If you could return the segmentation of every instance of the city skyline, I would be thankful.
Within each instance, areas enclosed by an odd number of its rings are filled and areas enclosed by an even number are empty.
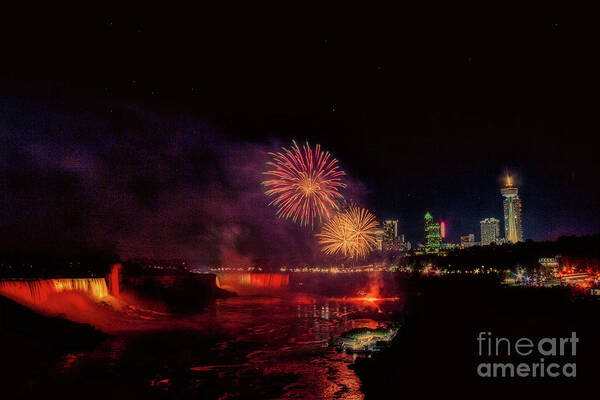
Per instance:
[[[426,400],[471,394],[526,398],[550,398],[597,391],[600,314],[600,158],[591,138],[600,130],[596,84],[600,62],[596,53],[599,24],[564,21],[537,11],[538,18],[506,19],[495,9],[434,15],[363,4],[352,16],[348,6],[304,11],[304,7],[231,7],[221,13],[203,2],[188,10],[181,6],[58,7],[2,12],[0,79],[0,329],[5,398],[115,399],[389,399],[413,395]]]
[[[500,224],[500,220],[494,217],[488,217],[481,219],[479,223],[480,227],[478,231],[480,234],[478,244],[483,245],[509,243],[515,243],[523,241],[522,205],[518,193],[518,189],[513,183],[513,179],[508,173],[504,178],[504,184],[500,189],[503,198],[502,205],[503,217],[502,224]],[[439,225],[438,231],[442,242],[459,244],[464,241],[463,237],[473,234],[472,232],[466,233],[467,232],[459,233],[459,241],[443,240],[447,237],[445,229],[446,221],[442,220],[436,225]],[[384,221],[384,226],[389,223],[393,223],[396,237],[398,236],[398,227],[399,223],[398,219],[389,218]],[[427,248],[427,222],[426,224],[426,235],[424,242],[416,241]],[[432,218],[428,210],[425,216],[426,221]]]
[[[397,35],[395,21],[376,25],[359,35],[336,35],[328,30],[284,30],[267,40],[251,28],[247,35],[216,38],[198,33],[195,20],[165,30],[140,16],[134,20],[99,15],[83,27],[68,18],[57,23],[38,20],[41,34],[26,37],[24,46],[6,49],[6,62],[0,65],[0,125],[3,185],[1,238],[9,245],[44,248],[77,246],[84,238],[96,245],[115,244],[125,256],[181,256],[195,260],[221,255],[244,261],[251,247],[259,260],[280,253],[268,240],[288,250],[286,255],[311,253],[306,232],[269,218],[272,214],[252,172],[263,171],[267,153],[295,141],[321,145],[343,166],[349,187],[344,196],[371,210],[381,221],[389,216],[399,220],[399,229],[411,243],[424,241],[422,216],[428,211],[445,224],[446,241],[458,243],[461,236],[479,232],[479,221],[488,216],[502,219],[502,199],[497,190],[506,169],[517,177],[526,238],[538,241],[597,233],[600,222],[600,186],[595,183],[600,162],[585,137],[599,128],[588,103],[571,92],[578,85],[553,86],[554,78],[564,74],[584,80],[585,71],[555,57],[569,54],[582,42],[567,27],[547,21],[532,26],[491,24],[472,42],[457,40],[473,30],[455,31],[456,26],[430,26],[436,37],[417,47],[411,46],[422,26],[406,27],[406,35]],[[533,57],[522,37],[533,31],[546,43],[541,57]],[[490,52],[489,39],[507,39],[510,45]],[[40,77],[38,56],[53,62]],[[86,44],[102,42],[105,52],[98,52]],[[497,76],[483,89],[480,77]],[[172,45],[156,48],[156,37]],[[555,43],[556,34],[565,38],[561,45]],[[199,243],[213,244],[210,249],[200,249]],[[255,65],[239,62],[254,58]],[[189,52],[189,48],[203,48],[202,52]]]

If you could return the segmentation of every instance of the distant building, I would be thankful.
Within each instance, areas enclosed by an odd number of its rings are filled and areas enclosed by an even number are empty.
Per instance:
[[[384,230],[383,229],[379,229],[375,232],[376,238],[376,248],[380,251],[384,250],[383,249],[384,234]]]
[[[474,234],[470,234],[466,236],[461,236],[460,241],[460,247],[462,248],[466,248],[470,247],[475,246],[477,242],[475,242],[475,236]]]
[[[547,257],[541,258],[537,261],[540,264],[542,273],[546,275],[556,275],[558,272],[561,265],[561,256],[556,256],[554,257]]]
[[[442,243],[442,248],[446,250],[452,250],[457,249],[461,247],[460,244],[456,243]]]
[[[480,220],[481,232],[481,245],[483,246],[493,244],[491,243],[497,244],[499,243],[500,233],[500,221],[495,218],[487,218],[481,221]]]
[[[505,240],[509,243],[523,242],[522,211],[522,206],[521,201],[518,195],[518,188],[513,186],[512,180],[510,176],[507,176],[506,181],[506,186],[500,189],[501,193],[504,198],[503,202],[504,216]]]
[[[398,225],[399,221],[396,219],[388,219],[383,222],[379,240],[378,245],[380,244],[380,250],[387,251],[405,251],[410,250],[411,244],[405,241],[405,234],[398,234]]]
[[[424,216],[425,224],[425,251],[429,253],[439,253],[441,249],[442,245],[442,241],[440,229],[440,224],[433,221],[432,215],[428,212]]]
[[[388,219],[383,222],[383,228],[385,232],[390,238],[394,239],[398,237],[398,220],[394,219]]]
[[[389,219],[384,221],[382,226],[383,232],[382,248],[384,251],[397,250],[399,249],[398,240],[398,220]]]
[[[560,264],[560,256],[556,256],[554,257],[549,257],[541,258],[538,260],[539,264],[543,267],[553,268],[558,269],[558,268]]]

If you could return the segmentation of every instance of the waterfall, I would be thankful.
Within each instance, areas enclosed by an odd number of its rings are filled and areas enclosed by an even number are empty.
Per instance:
[[[0,294],[6,297],[21,303],[39,305],[48,301],[48,297],[54,294],[64,292],[81,292],[86,294],[95,300],[101,300],[109,296],[108,287],[105,278],[81,278],[79,279],[58,279],[10,281],[0,281]]]
[[[217,274],[216,284],[220,288],[233,291],[239,294],[257,291],[260,292],[272,290],[276,291],[280,290],[284,290],[289,286],[290,280],[289,274],[285,273],[250,273],[226,272]]]

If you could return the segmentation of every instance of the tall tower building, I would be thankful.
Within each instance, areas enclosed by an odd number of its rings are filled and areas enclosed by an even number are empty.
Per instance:
[[[481,233],[481,246],[492,244],[490,243],[497,243],[500,236],[500,221],[495,218],[487,218],[480,221]]]
[[[522,219],[522,207],[520,199],[518,195],[518,188],[514,186],[511,177],[507,175],[505,186],[500,189],[501,193],[504,198],[503,202],[504,216],[505,238],[507,242],[512,243],[523,242]]]
[[[425,223],[425,252],[439,252],[441,249],[441,242],[442,242],[440,230],[440,224],[434,222],[431,213],[427,212],[424,217]]]

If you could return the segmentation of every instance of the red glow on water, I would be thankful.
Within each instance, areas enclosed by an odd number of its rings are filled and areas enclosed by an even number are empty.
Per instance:
[[[364,297],[360,297],[344,298],[343,300],[354,302],[360,302],[370,304],[377,306],[378,303],[387,302],[392,302],[397,301],[401,298],[397,297],[378,297],[362,296]]]
[[[371,281],[369,286],[368,291],[359,291],[359,296],[355,297],[347,297],[342,300],[361,303],[366,303],[373,306],[378,308],[378,303],[385,302],[389,302],[398,301],[400,297],[386,297],[382,295],[379,285],[375,281]]]
[[[369,276],[369,282],[365,289],[358,292],[357,296],[344,298],[343,300],[367,305],[376,308],[380,310],[379,304],[387,302],[396,302],[401,300],[401,297],[389,296],[383,291],[384,283],[380,274],[374,274]]]

